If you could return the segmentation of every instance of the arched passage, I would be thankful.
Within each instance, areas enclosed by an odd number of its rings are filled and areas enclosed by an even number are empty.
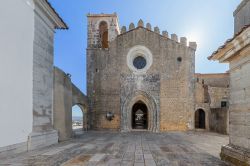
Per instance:
[[[75,134],[78,131],[82,131],[83,129],[84,114],[80,107],[78,105],[74,105],[72,108],[72,130]]]
[[[147,129],[148,127],[148,110],[147,106],[141,101],[139,101],[133,105],[132,110],[131,122],[132,124],[132,129]]]
[[[55,129],[58,130],[59,137],[59,141],[64,141],[69,139],[73,136],[72,127],[72,108],[76,105],[79,107],[82,112],[82,119],[83,117],[82,124],[82,129],[85,130],[89,129],[88,125],[89,118],[88,109],[88,100],[86,95],[78,88],[72,83],[68,75],[61,70],[55,67],[54,70],[54,90],[53,117],[53,124]]]
[[[88,128],[88,117],[86,108],[83,105],[79,104],[75,104],[74,106],[73,104],[72,111],[72,131],[75,132],[75,131],[79,133],[81,132],[79,131],[86,131]]]
[[[195,128],[200,129],[205,129],[206,127],[205,128],[206,124],[205,126],[206,119],[206,115],[204,110],[203,109],[199,109],[195,111]]]
[[[100,39],[101,47],[104,48],[108,48],[108,25],[106,21],[101,21],[99,25],[99,31]]]

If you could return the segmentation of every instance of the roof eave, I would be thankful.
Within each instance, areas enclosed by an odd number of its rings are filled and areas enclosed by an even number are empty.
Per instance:
[[[53,21],[55,29],[68,29],[68,26],[67,25],[63,20],[52,6],[47,0],[37,0],[39,1],[34,1],[45,11],[46,11],[51,20]]]
[[[213,61],[217,60],[222,63],[224,62],[224,58],[223,58],[227,53],[230,49],[232,49],[231,45],[232,47],[232,45],[228,43],[227,45],[226,45],[222,48],[218,50],[214,53],[212,53],[214,54],[210,56],[209,55],[208,60],[215,60]]]
[[[245,46],[250,43],[250,25],[247,25],[237,34],[231,39],[227,40],[225,44],[222,46],[210,56],[207,58],[210,60],[217,60],[222,63],[228,62],[229,59],[235,55],[235,53],[239,51],[239,49]],[[245,41],[241,40],[244,39]]]

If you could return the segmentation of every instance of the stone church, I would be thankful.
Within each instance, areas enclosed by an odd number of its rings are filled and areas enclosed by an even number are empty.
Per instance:
[[[91,125],[93,129],[101,130],[104,129],[127,131],[142,129],[155,132],[174,130],[184,131],[194,128],[194,120],[195,100],[194,96],[195,82],[195,60],[196,42],[190,42],[187,46],[187,38],[181,37],[179,42],[177,34],[172,34],[169,39],[167,30],[161,33],[158,27],[152,28],[148,22],[145,27],[141,19],[136,26],[132,22],[127,30],[125,26],[120,29],[117,15],[115,14],[88,14],[88,37],[87,60],[87,93],[89,101],[89,108],[92,116]],[[111,116],[110,120],[107,116]]]
[[[145,26],[141,19],[136,26],[131,22],[127,31],[126,27],[119,28],[118,18],[116,14],[88,14],[87,81],[87,96],[78,89],[71,81],[70,75],[54,65],[54,34],[56,29],[68,29],[67,25],[47,0],[6,1],[2,2],[4,7],[1,12],[8,15],[8,19],[2,19],[3,26],[0,30],[4,44],[0,50],[1,55],[6,55],[0,63],[0,70],[5,81],[1,82],[0,129],[1,133],[0,150],[0,157],[7,156],[12,157],[13,154],[43,148],[72,138],[74,133],[72,129],[72,106],[78,105],[84,113],[82,130],[116,130],[124,132],[137,130],[154,132],[171,131],[182,131],[198,129],[213,131],[229,135],[229,144],[221,148],[221,159],[236,165],[250,165],[250,143],[249,139],[250,119],[250,86],[250,18],[250,0],[243,0],[234,13],[235,21],[235,33],[233,38],[229,39],[211,55],[208,59],[230,64],[229,72],[225,73],[203,74],[195,73],[195,59],[196,43],[191,41],[188,45],[185,37],[178,38],[174,33],[169,37],[167,31],[160,32],[158,27],[152,28],[148,22]],[[60,152],[53,148],[52,152]],[[36,157],[32,155],[32,160]]]

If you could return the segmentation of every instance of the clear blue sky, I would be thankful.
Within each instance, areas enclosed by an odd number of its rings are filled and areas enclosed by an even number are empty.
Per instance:
[[[72,117],[82,117],[83,115],[83,113],[81,109],[78,105],[76,105],[72,107]]]
[[[145,22],[150,22],[152,26],[159,26],[160,30],[166,30],[170,33],[175,33],[180,37],[185,36],[190,40],[195,40],[198,44],[198,49],[196,53],[196,72],[203,73],[209,73],[224,72],[228,70],[228,66],[217,62],[212,62],[207,60],[207,57],[228,39],[233,36],[233,12],[241,1],[241,0],[164,0],[49,0],[52,5],[68,25],[70,30],[65,31],[57,30],[55,38],[55,65],[72,75],[72,81],[86,94],[86,58],[85,54],[86,50],[87,34],[87,13],[111,13],[118,12],[120,26],[128,26],[132,21],[136,24],[141,17]]]

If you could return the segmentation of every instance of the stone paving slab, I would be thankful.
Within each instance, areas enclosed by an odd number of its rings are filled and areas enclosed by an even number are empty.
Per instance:
[[[95,154],[95,155],[91,157],[89,161],[92,162],[93,161],[98,162],[104,158],[105,156],[105,154]]]
[[[219,158],[220,149],[222,145],[228,144],[228,136],[213,133],[203,132],[175,132],[161,133],[139,132],[122,133],[110,132],[92,132],[94,131],[85,133],[79,138],[75,139],[52,146],[37,150],[3,158],[0,157],[0,165],[35,166],[60,166],[58,165],[67,166],[137,166],[198,166],[203,165],[210,166],[226,166],[226,163],[222,162]]]
[[[70,144],[60,147],[55,148],[48,151],[42,154],[43,155],[48,155],[49,156],[54,155],[60,152],[66,150],[64,149],[68,149],[74,146],[79,145],[77,144],[71,143],[73,144]]]

